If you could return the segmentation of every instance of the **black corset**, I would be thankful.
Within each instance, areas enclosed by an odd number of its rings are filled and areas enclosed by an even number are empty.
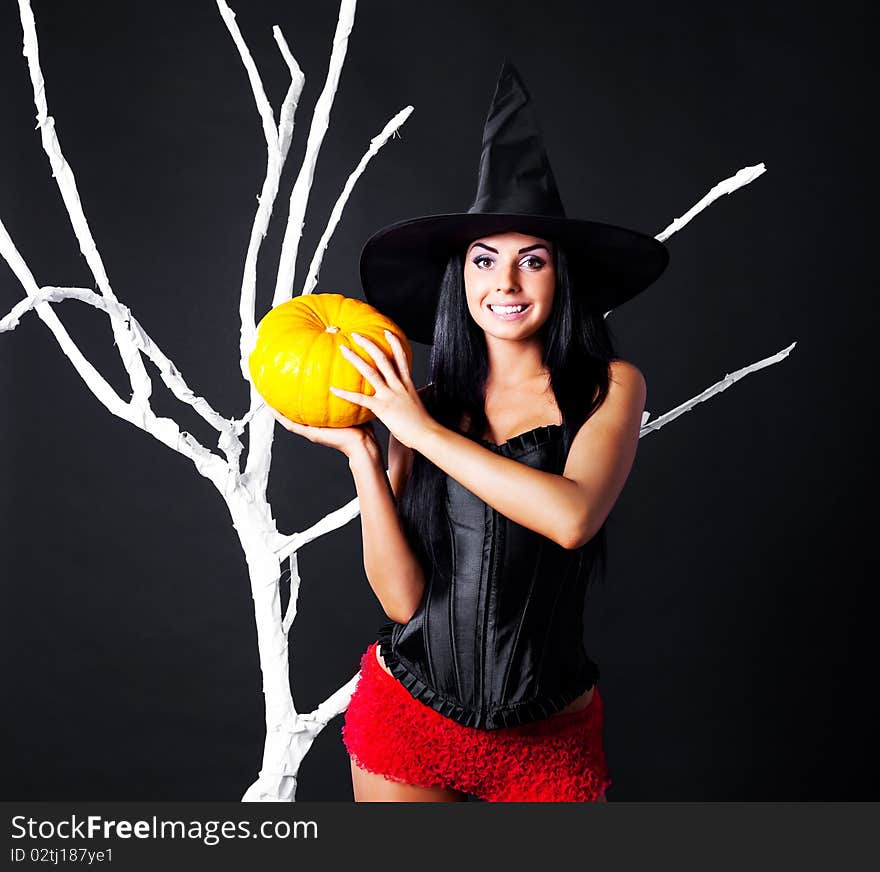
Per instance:
[[[447,474],[446,499],[447,536],[435,551],[447,555],[444,566],[433,566],[420,607],[405,625],[389,620],[378,631],[379,649],[388,668],[415,698],[465,726],[492,729],[514,726],[549,717],[594,685],[600,672],[583,647],[583,614],[586,584],[591,562],[586,549],[569,550],[503,516]],[[565,424],[542,426],[513,437],[499,446],[486,440],[474,440],[493,451],[534,468],[562,474],[571,437]]]

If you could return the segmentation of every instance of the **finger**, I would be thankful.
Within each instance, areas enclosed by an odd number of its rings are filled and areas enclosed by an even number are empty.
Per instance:
[[[363,394],[342,389],[330,385],[329,389],[333,394],[348,400],[353,403],[364,406],[372,410],[371,403],[375,399]]]
[[[384,382],[381,375],[362,358],[350,349],[344,346],[339,346],[339,350],[343,357],[354,366],[375,389]]]
[[[309,438],[311,438],[307,428],[297,423],[285,418],[284,420],[279,419],[283,427],[290,432],[295,434],[307,436]]]
[[[311,433],[311,428],[292,421],[289,421],[285,428],[292,433],[303,436],[313,442],[313,437]]]
[[[272,414],[275,418],[281,425],[287,429],[290,429],[294,422],[291,421],[275,409],[271,407],[269,407]]]
[[[399,377],[385,352],[371,340],[356,333],[351,333],[352,340],[362,347],[366,349],[373,359],[385,379],[386,383],[393,384],[399,381]]]
[[[399,375],[403,383],[408,386],[413,385],[407,357],[404,348],[398,336],[385,328],[384,333],[386,338],[392,348]]]
[[[289,419],[273,408],[269,407],[273,415],[282,427],[292,433],[305,436],[307,438],[312,439],[311,428],[305,425],[300,424]]]
[[[302,424],[290,420],[288,430],[293,433],[301,436],[313,443],[316,443],[320,428]]]

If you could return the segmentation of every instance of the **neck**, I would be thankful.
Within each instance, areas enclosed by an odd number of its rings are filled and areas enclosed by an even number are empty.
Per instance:
[[[487,335],[486,340],[488,356],[488,365],[487,388],[503,389],[516,387],[528,381],[543,378],[549,378],[549,373],[542,362],[543,343],[540,337],[534,336],[524,340],[507,340]]]

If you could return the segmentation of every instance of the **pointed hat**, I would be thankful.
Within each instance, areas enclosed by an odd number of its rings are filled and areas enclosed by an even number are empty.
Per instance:
[[[365,243],[360,254],[360,273],[366,301],[400,325],[410,340],[432,345],[440,285],[449,257],[479,237],[511,230],[548,239],[562,246],[567,256],[574,290],[593,309],[604,312],[626,302],[654,282],[664,270],[670,257],[666,246],[649,235],[607,223],[566,217],[528,92],[513,64],[504,60],[484,127],[475,199],[466,213],[428,215],[397,222],[378,230]]]

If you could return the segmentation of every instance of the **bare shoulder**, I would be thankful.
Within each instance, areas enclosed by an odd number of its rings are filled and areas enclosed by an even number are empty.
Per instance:
[[[644,394],[646,393],[646,380],[640,369],[634,363],[618,358],[611,361],[609,365],[611,381],[610,390],[611,386],[616,385],[628,392],[633,391]]]
[[[607,395],[602,403],[586,420],[581,427],[579,433],[589,434],[600,428],[608,428],[625,431],[637,430],[641,422],[641,417],[645,407],[647,389],[644,376],[636,364],[617,358],[609,362],[609,382]]]
[[[573,440],[566,462],[563,475],[581,485],[584,492],[584,513],[589,519],[576,542],[578,547],[590,539],[602,525],[618,497],[631,469],[637,449],[646,394],[645,378],[637,366],[623,359],[613,359],[609,365],[609,382],[608,391],[602,403],[584,422]]]
[[[640,417],[645,405],[647,390],[645,377],[639,368],[635,364],[618,358],[611,361],[609,365],[609,381],[608,392],[604,402],[595,414],[600,414],[604,417],[609,416],[617,416],[628,418],[637,413]]]

